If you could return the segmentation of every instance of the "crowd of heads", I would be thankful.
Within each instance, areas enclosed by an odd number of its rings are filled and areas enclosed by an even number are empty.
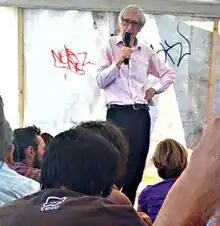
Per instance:
[[[120,189],[123,184],[123,178],[125,174],[129,153],[129,143],[121,129],[116,126],[113,122],[107,121],[86,121],[82,122],[76,126],[60,133],[54,137],[47,132],[42,133],[40,128],[36,127],[35,125],[22,128],[18,128],[13,131],[4,116],[3,103],[1,103],[0,131],[1,137],[0,146],[1,144],[1,161],[7,163],[11,168],[16,170],[20,174],[37,180],[41,186],[41,190],[48,189],[66,189],[90,196],[99,196],[105,198],[111,197],[111,194],[119,180],[122,184],[117,186],[116,195],[120,195]],[[174,140],[170,139],[165,139],[158,144],[152,158],[152,162],[158,170],[158,174],[162,180],[173,179],[177,179],[184,170],[187,164],[187,151],[181,144]],[[13,168],[22,162],[28,169],[37,169],[40,177],[37,179],[29,175],[19,171],[20,168]],[[125,200],[125,203],[130,204],[130,201]]]

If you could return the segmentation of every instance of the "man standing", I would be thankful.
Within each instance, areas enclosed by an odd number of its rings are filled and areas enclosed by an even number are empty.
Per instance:
[[[126,7],[120,12],[119,17],[120,33],[118,36],[110,38],[102,51],[98,62],[100,67],[97,76],[97,83],[100,88],[104,89],[106,105],[107,105],[107,120],[111,120],[123,130],[129,141],[130,151],[127,167],[127,172],[123,182],[123,191],[130,199],[134,204],[137,189],[140,182],[141,182],[149,147],[150,137],[150,131],[151,119],[150,119],[148,103],[155,95],[163,92],[174,82],[176,74],[174,70],[170,68],[167,64],[163,62],[149,46],[140,42],[136,36],[141,30],[145,23],[145,19],[144,12],[137,6],[131,5]],[[145,77],[152,74],[161,80],[156,85],[144,91]],[[129,48],[125,46],[124,40],[126,31],[130,33],[130,43]],[[125,59],[129,59],[128,65],[124,63]]]

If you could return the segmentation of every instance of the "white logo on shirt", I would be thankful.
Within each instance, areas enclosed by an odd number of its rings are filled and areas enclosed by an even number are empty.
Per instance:
[[[60,205],[66,201],[67,197],[62,197],[62,198],[51,196],[49,196],[46,200],[46,201],[41,208],[41,211],[44,212],[44,211],[57,210],[60,206]]]

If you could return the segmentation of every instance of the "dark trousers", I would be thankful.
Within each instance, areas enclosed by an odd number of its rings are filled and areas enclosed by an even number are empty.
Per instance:
[[[107,114],[107,120],[112,121],[119,127],[123,130],[122,131],[127,138],[129,143],[129,154],[126,173],[125,177],[123,181],[123,186],[122,191],[130,200],[134,205],[137,190],[138,186],[142,179],[144,169],[149,148],[150,138],[150,129],[151,121],[149,112],[147,109],[143,109],[135,110],[131,108],[118,108],[116,107],[108,109]]]

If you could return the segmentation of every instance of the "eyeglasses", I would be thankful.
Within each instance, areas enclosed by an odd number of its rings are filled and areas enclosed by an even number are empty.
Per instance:
[[[130,23],[133,27],[139,27],[140,25],[140,23],[136,21],[131,20],[123,18],[122,19],[122,24],[125,26],[129,26]]]

